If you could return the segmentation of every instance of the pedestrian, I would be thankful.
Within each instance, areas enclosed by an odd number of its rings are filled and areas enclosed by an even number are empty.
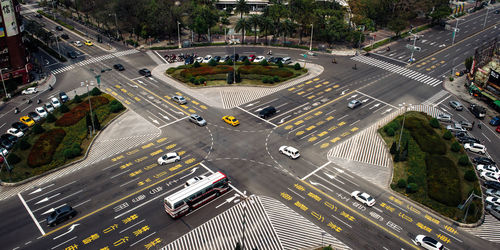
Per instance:
[[[478,121],[478,128],[481,129],[481,125]]]
[[[472,126],[473,128],[475,125],[475,121],[473,121]]]

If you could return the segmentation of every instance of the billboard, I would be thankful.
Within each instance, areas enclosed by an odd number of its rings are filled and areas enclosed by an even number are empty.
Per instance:
[[[6,33],[7,37],[11,37],[16,35],[19,33],[15,16],[15,12],[12,0],[0,0],[0,6],[2,10],[4,25],[5,23]]]

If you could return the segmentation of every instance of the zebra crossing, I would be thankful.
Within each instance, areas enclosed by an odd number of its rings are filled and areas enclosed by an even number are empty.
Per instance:
[[[77,65],[82,66],[88,65],[89,64],[98,62],[114,58],[115,57],[119,57],[128,55],[133,54],[139,52],[138,50],[134,49],[129,49],[131,50],[126,50],[100,56],[96,57],[93,57],[83,61],[77,63]],[[73,65],[69,65],[64,67],[52,70],[51,73],[55,75],[56,74],[58,74],[69,71],[75,68]]]
[[[377,67],[381,68],[386,70],[406,77],[423,83],[431,86],[435,87],[442,83],[442,81],[413,70],[408,69],[404,67],[393,64],[367,56],[360,55],[350,58],[353,60],[357,61]]]
[[[275,87],[240,87],[226,88],[222,88],[219,92],[222,102],[222,107],[225,109],[230,109],[255,100],[263,97],[277,92],[295,85],[299,83],[315,77],[322,73],[324,69],[321,65],[315,65],[308,68],[309,73],[303,77],[281,84]]]
[[[398,109],[374,123],[374,124],[332,148],[327,154],[328,160],[334,162],[338,159],[361,162],[382,167],[389,167],[392,161],[392,158],[383,139],[378,134],[377,130],[404,112],[404,109]],[[425,105],[412,105],[407,108],[408,111],[414,111],[423,112],[433,117],[437,117],[438,114],[442,113],[441,111],[431,106]]]
[[[461,229],[476,236],[486,240],[498,243],[500,243],[500,235],[498,232],[499,224],[500,224],[498,219],[489,214],[485,214],[485,217],[483,222],[479,227],[473,228],[463,228]]]
[[[312,223],[277,200],[263,196],[251,196],[246,203],[241,202],[214,218],[208,221],[172,242],[162,248],[162,250],[187,249],[206,249],[231,250],[235,248],[236,244],[242,240],[243,232],[243,218],[245,218],[245,234],[244,245],[246,249],[255,249],[286,250],[310,248],[319,246],[322,239],[323,230]],[[334,249],[349,249],[348,247],[329,234],[325,233],[323,237],[323,241],[326,245],[331,244]]]
[[[432,96],[421,104],[426,105],[431,105],[436,106],[435,103],[442,98],[450,94],[449,92],[445,90],[442,90]]]

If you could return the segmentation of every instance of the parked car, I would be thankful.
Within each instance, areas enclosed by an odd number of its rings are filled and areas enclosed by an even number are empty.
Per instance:
[[[269,117],[273,115],[277,112],[275,108],[273,106],[269,106],[263,109],[259,112],[259,116],[264,119]]]
[[[44,108],[45,108],[47,112],[52,113],[54,110],[54,108],[50,102],[44,104]]]
[[[292,159],[296,159],[300,157],[300,153],[299,152],[296,148],[289,146],[282,146],[279,148],[279,152],[291,158]]]
[[[351,197],[356,199],[358,201],[365,205],[370,207],[374,205],[376,201],[375,200],[375,199],[368,194],[364,192],[359,191],[355,191],[351,193]]]
[[[236,54],[231,55],[230,58],[233,62],[235,62],[239,60],[239,54],[236,53]]]
[[[203,126],[207,125],[207,122],[200,116],[196,114],[191,114],[193,115],[190,115],[188,119],[189,119],[189,121],[198,125],[199,126]]]
[[[469,136],[463,136],[461,137],[457,137],[457,141],[463,144],[468,143],[479,143],[481,142],[477,139]]]
[[[13,147],[13,143],[10,140],[6,139],[0,138],[0,145],[4,148],[8,150],[9,150]]]
[[[8,153],[8,150],[2,147],[0,147],[0,153],[4,156],[8,155],[9,151]]]
[[[56,26],[55,30],[56,29],[58,31],[63,31],[63,28],[60,26]]]
[[[497,126],[500,125],[500,117],[496,116],[497,117],[493,117],[490,121],[489,124],[493,126]]]
[[[28,117],[31,119],[32,119],[34,125],[35,122],[39,122],[41,119],[41,118],[36,112],[32,111],[28,113],[27,116]]]
[[[223,115],[222,120],[225,122],[233,126],[236,126],[240,124],[240,122],[233,116],[224,116]]]
[[[14,122],[11,126],[11,127],[21,130],[22,132],[26,132],[28,130],[28,126],[20,122]]]
[[[236,61],[243,62],[249,58],[246,56],[242,56]]]
[[[486,147],[484,145],[477,143],[467,143],[465,144],[464,145],[464,149],[469,151],[472,152],[476,153],[485,154],[486,152]]]
[[[449,103],[451,107],[458,111],[462,111],[463,110],[463,106],[460,102],[456,101],[452,100],[454,101],[450,101]]]
[[[151,73],[148,69],[144,68],[139,70],[139,74],[140,74],[146,77],[150,77],[151,75]]]
[[[115,64],[114,63],[113,68],[119,71],[124,71],[125,69],[123,65],[119,64]]]
[[[491,189],[487,189],[485,193],[489,196],[493,196],[499,198],[500,198],[500,190]]]
[[[189,65],[194,63],[194,59],[195,60],[193,56],[189,56],[185,59],[184,63],[185,65]]]
[[[500,206],[500,198],[495,197],[491,196],[489,196],[485,198],[485,202],[488,204],[490,204],[496,206]]]
[[[256,56],[252,54],[252,56],[251,54],[248,58],[250,62],[254,62],[254,61],[256,57]]]
[[[270,57],[269,59],[268,57],[268,62],[271,63],[276,63],[277,61],[275,57]]]
[[[219,62],[221,58],[220,56],[214,56],[212,60],[216,61],[214,62]]]
[[[467,121],[460,121],[459,123],[462,127],[463,128],[467,130],[472,130],[473,128],[473,127],[472,123],[471,123]]]
[[[415,237],[415,241],[417,245],[429,250],[443,250],[444,248],[443,244],[432,238],[424,235],[418,235]]]
[[[175,102],[181,105],[187,104],[187,100],[182,96],[174,96],[173,95],[172,100]]]
[[[36,109],[35,107],[35,112],[42,118],[46,118],[48,114],[46,110],[42,107],[37,107]]]
[[[292,62],[292,61],[290,57],[285,57],[282,59],[282,63],[285,64],[291,64]]]
[[[54,108],[59,108],[61,105],[60,101],[55,97],[51,98],[50,102]]]
[[[71,50],[67,52],[67,56],[72,59],[76,59],[78,56],[78,54],[73,50]]]
[[[10,141],[10,142],[14,144],[15,143],[18,141],[18,137],[10,134],[2,134],[0,137],[1,139],[5,139]]]
[[[491,159],[487,157],[475,157],[473,160],[473,162],[477,164],[492,165],[496,165],[496,163]]]
[[[266,58],[263,56],[257,56],[253,61],[253,62],[258,63],[259,63],[265,60]]]
[[[348,106],[350,109],[354,109],[362,104],[359,100],[351,100],[348,104]]]
[[[203,63],[209,63],[210,61],[210,59],[211,61],[213,57],[211,55],[207,55],[207,57],[206,55],[202,62]]]
[[[24,134],[21,130],[20,130],[16,128],[9,128],[6,133],[17,137],[19,138],[25,135]]]
[[[21,122],[28,126],[29,127],[33,126],[35,123],[33,119],[27,116],[24,116],[20,117],[20,122]]]
[[[485,181],[484,184],[485,187],[488,188],[498,190],[500,190],[500,182],[494,181]]]
[[[465,131],[458,131],[454,132],[454,135],[457,137],[472,137]]]
[[[22,91],[21,93],[24,95],[32,94],[36,94],[38,91],[36,87],[31,87],[29,88],[28,88]]]
[[[226,55],[224,56],[219,59],[219,63],[223,63],[227,62],[230,58],[228,55]]]
[[[471,104],[469,108],[469,109],[474,116],[479,119],[484,119],[485,115],[486,115],[486,111],[484,107],[475,104]]]
[[[500,124],[498,127],[497,125],[496,132],[500,133]]]
[[[201,175],[200,176],[196,176],[190,179],[189,179],[186,181],[184,186],[187,187],[194,184],[195,183],[206,178],[205,176]]]
[[[276,64],[281,61],[282,63],[283,59],[282,57],[275,57],[275,62],[274,63]]]
[[[162,156],[158,159],[158,164],[161,165],[167,164],[169,163],[173,163],[181,160],[181,157],[175,152],[170,152]]]
[[[78,214],[77,213],[72,207],[68,205],[65,205],[61,207],[56,209],[48,216],[47,221],[47,225],[50,226],[54,226],[62,222],[72,218],[76,216]]]
[[[476,166],[476,169],[480,172],[492,172],[498,174],[500,174],[500,170],[494,165],[488,165],[480,164]]]
[[[486,181],[500,181],[500,178],[498,174],[491,172],[490,172],[485,171],[480,173],[480,177]]]
[[[81,41],[75,41],[74,44],[76,47],[80,47],[84,45],[83,44]]]
[[[198,63],[202,63],[203,61],[203,57],[198,57],[194,60],[197,61]]]
[[[459,123],[456,123],[449,125],[445,128],[448,130],[452,132],[459,131],[466,131],[466,129],[464,129]]]
[[[438,120],[442,122],[451,122],[451,116],[447,114],[439,113],[441,114],[438,114],[437,118],[436,116],[437,120]]]

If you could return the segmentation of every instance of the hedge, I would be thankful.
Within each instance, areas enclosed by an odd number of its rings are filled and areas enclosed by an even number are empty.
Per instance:
[[[225,65],[219,65],[215,66],[203,66],[196,68],[190,68],[182,70],[180,73],[181,76],[187,78],[206,75],[223,74],[233,71],[233,68],[229,66]]]
[[[270,66],[254,65],[247,65],[249,66],[244,65],[246,66],[242,66],[237,70],[242,74],[255,74],[273,76],[277,76],[283,78],[287,78],[293,76],[293,72],[285,68],[278,68]]]
[[[411,132],[412,137],[415,139],[419,146],[422,151],[432,154],[444,155],[446,152],[446,144],[442,141],[440,137],[429,124],[429,122],[423,120],[416,117],[406,117],[405,128]]]
[[[81,103],[77,106],[73,108],[70,112],[66,113],[55,122],[55,125],[64,127],[71,126],[75,124],[83,118],[86,114],[90,110],[88,101]],[[95,109],[101,106],[109,103],[109,100],[106,98],[101,96],[97,96],[95,97],[91,97],[92,110],[93,109]]]
[[[461,201],[461,192],[460,177],[456,166],[452,160],[445,156],[439,155],[428,155],[426,156],[428,196],[433,199],[448,206],[454,207],[459,205]],[[446,186],[442,184],[446,182]]]
[[[50,163],[52,160],[53,155],[56,149],[61,142],[65,137],[66,133],[63,129],[59,128],[55,128],[46,132],[39,137],[34,144],[29,154],[27,162],[30,167],[36,167]]]

